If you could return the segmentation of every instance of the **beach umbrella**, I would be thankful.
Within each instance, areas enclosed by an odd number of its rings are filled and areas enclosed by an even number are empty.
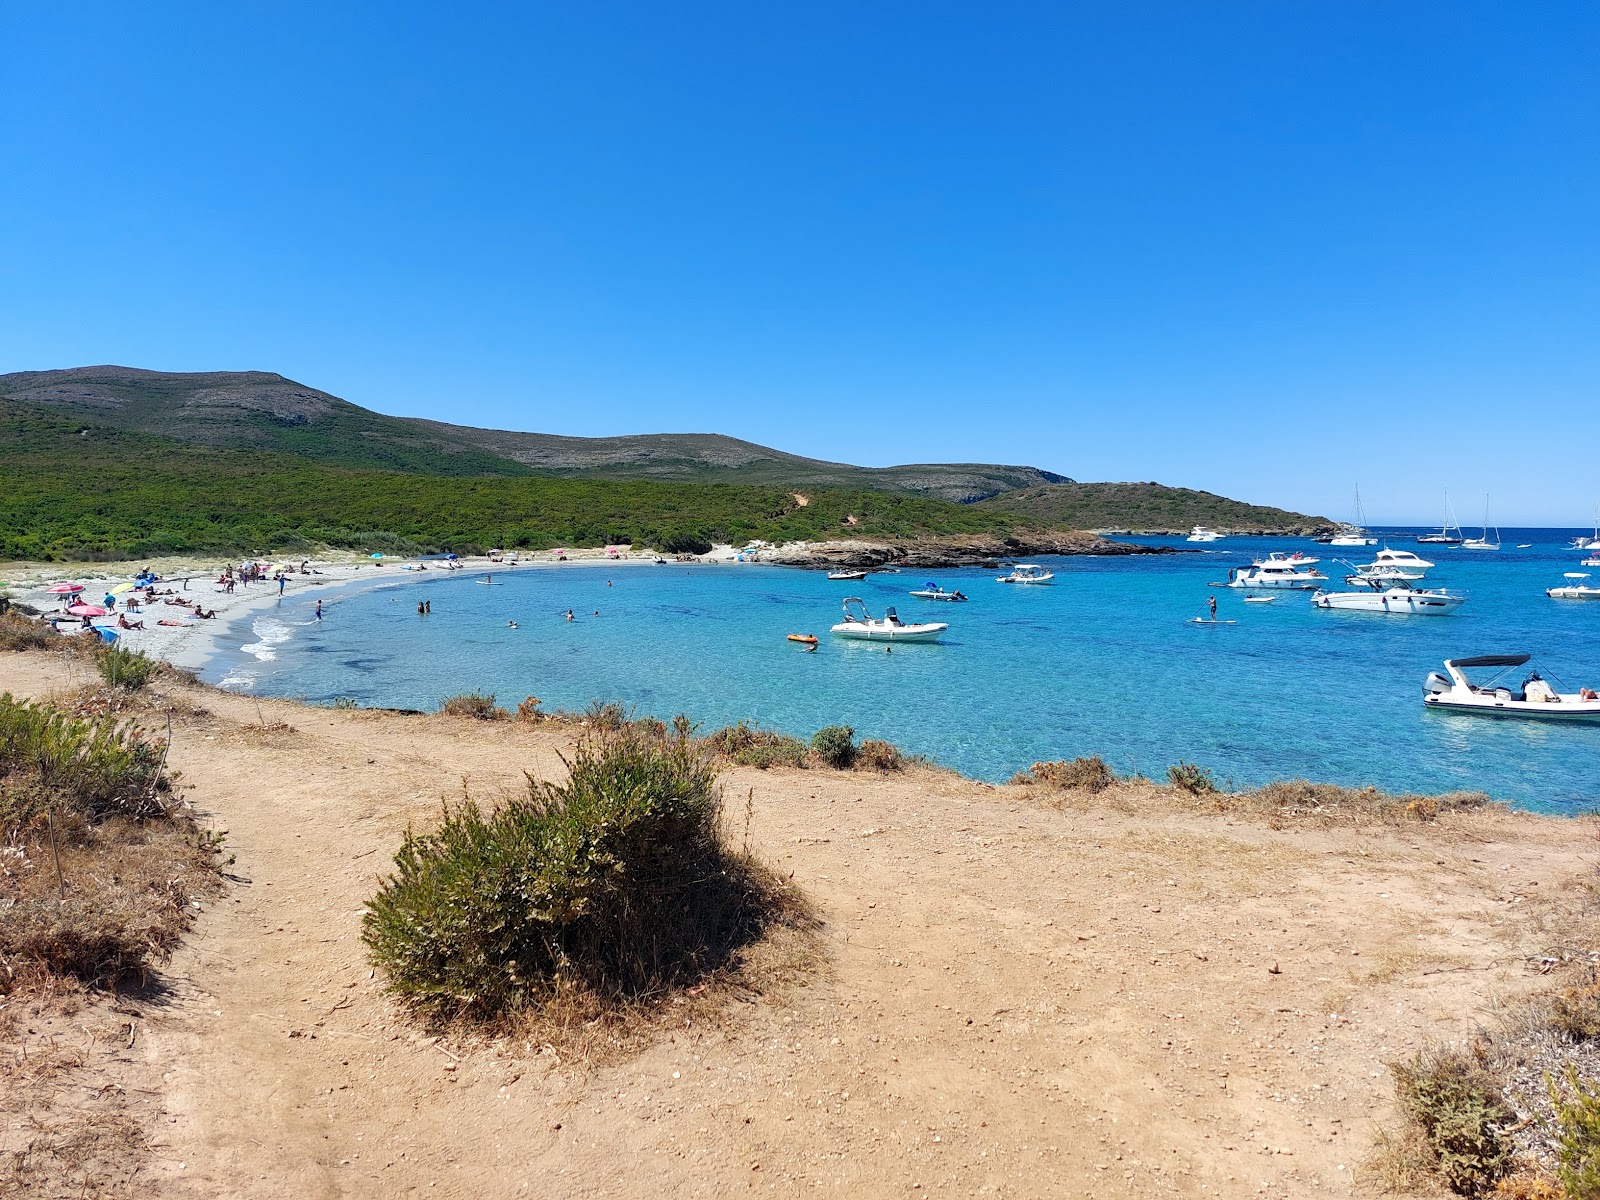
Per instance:
[[[133,589],[135,585],[131,582],[125,582],[116,585],[109,590],[113,594],[119,594]]]
[[[85,590],[83,585],[74,583],[62,583],[54,586],[48,590],[48,594],[75,594],[83,592]]]
[[[455,553],[449,553],[444,556],[448,560],[457,560],[459,557],[459,555]]]
[[[381,559],[385,557],[382,552],[375,552],[370,555],[371,558],[376,559]]]
[[[66,610],[72,615],[93,617],[106,615],[107,610],[99,606],[90,604],[74,604]]]

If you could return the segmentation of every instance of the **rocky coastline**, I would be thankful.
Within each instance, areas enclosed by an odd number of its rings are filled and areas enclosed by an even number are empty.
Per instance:
[[[1001,561],[1045,555],[1090,555],[1105,556],[1182,553],[1178,548],[1145,546],[1112,541],[1092,533],[1077,531],[1055,531],[1001,538],[979,535],[933,539],[919,538],[891,541],[841,540],[784,547],[767,559],[778,564],[821,569],[902,567],[924,569],[976,566],[993,567]]]

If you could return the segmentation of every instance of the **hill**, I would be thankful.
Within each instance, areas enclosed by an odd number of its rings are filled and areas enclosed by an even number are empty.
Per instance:
[[[275,452],[341,466],[453,477],[540,474],[578,477],[753,485],[805,491],[824,488],[899,492],[967,503],[1017,488],[1061,482],[1065,477],[1033,467],[980,464],[919,464],[869,468],[806,458],[718,434],[657,434],[593,438],[482,429],[378,413],[269,372],[168,373],[113,366],[0,374],[0,396],[102,429],[149,434],[219,448]]]
[[[1245,503],[1207,492],[1150,483],[1063,483],[1019,489],[984,501],[976,506],[990,512],[1010,514],[1046,527],[1114,532],[1186,533],[1198,524],[1225,532],[1291,534],[1309,533],[1332,527],[1334,523],[1323,517]]]

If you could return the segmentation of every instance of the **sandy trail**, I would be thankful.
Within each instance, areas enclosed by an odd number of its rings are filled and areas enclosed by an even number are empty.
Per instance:
[[[240,877],[165,970],[170,1002],[146,1013],[136,1068],[164,1095],[153,1175],[165,1193],[216,1196],[719,1196],[733,1194],[876,1196],[1349,1196],[1375,1121],[1388,1119],[1391,1090],[1386,1064],[1425,1042],[1469,1031],[1488,997],[1516,994],[1544,981],[1524,964],[1594,872],[1594,825],[1498,812],[1409,827],[1271,827],[1212,814],[1043,808],[1028,789],[990,787],[930,772],[883,778],[830,772],[730,772],[726,784],[736,824],[753,787],[752,846],[811,895],[822,917],[826,968],[810,985],[741,1005],[713,1026],[686,1025],[632,1059],[605,1067],[567,1062],[529,1044],[436,1045],[394,1010],[362,955],[359,914],[409,821],[430,821],[442,795],[517,787],[521,770],[555,773],[563,737],[515,725],[260,704],[293,731],[261,732],[256,701],[194,690],[209,715],[181,721],[171,756],[194,800],[226,831]],[[0,656],[0,690],[39,694],[66,683],[59,659]]]

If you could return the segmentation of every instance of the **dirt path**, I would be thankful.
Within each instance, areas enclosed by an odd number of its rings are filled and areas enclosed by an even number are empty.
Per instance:
[[[396,1014],[363,957],[359,914],[409,821],[431,821],[442,795],[516,787],[522,770],[556,772],[559,738],[511,724],[310,709],[195,691],[210,715],[181,723],[171,756],[193,798],[227,832],[238,882],[169,965],[170,1003],[144,1013],[137,1061],[166,1105],[143,1187],[203,1196],[721,1196],[733,1194],[872,1196],[1344,1196],[1391,1094],[1386,1064],[1424,1042],[1468,1031],[1487,998],[1532,988],[1541,980],[1523,961],[1544,949],[1543,925],[1574,903],[1594,864],[1594,825],[1499,813],[1432,826],[1282,829],[1213,815],[1041,808],[1027,789],[996,789],[928,772],[885,778],[827,772],[732,772],[726,781],[734,821],[753,787],[752,846],[815,899],[829,963],[812,985],[744,1006],[713,1027],[687,1026],[631,1060],[603,1067],[561,1061],[536,1045],[437,1045]],[[61,683],[48,656],[0,656],[0,690],[39,694]],[[295,727],[275,733],[245,727],[263,718]]]

